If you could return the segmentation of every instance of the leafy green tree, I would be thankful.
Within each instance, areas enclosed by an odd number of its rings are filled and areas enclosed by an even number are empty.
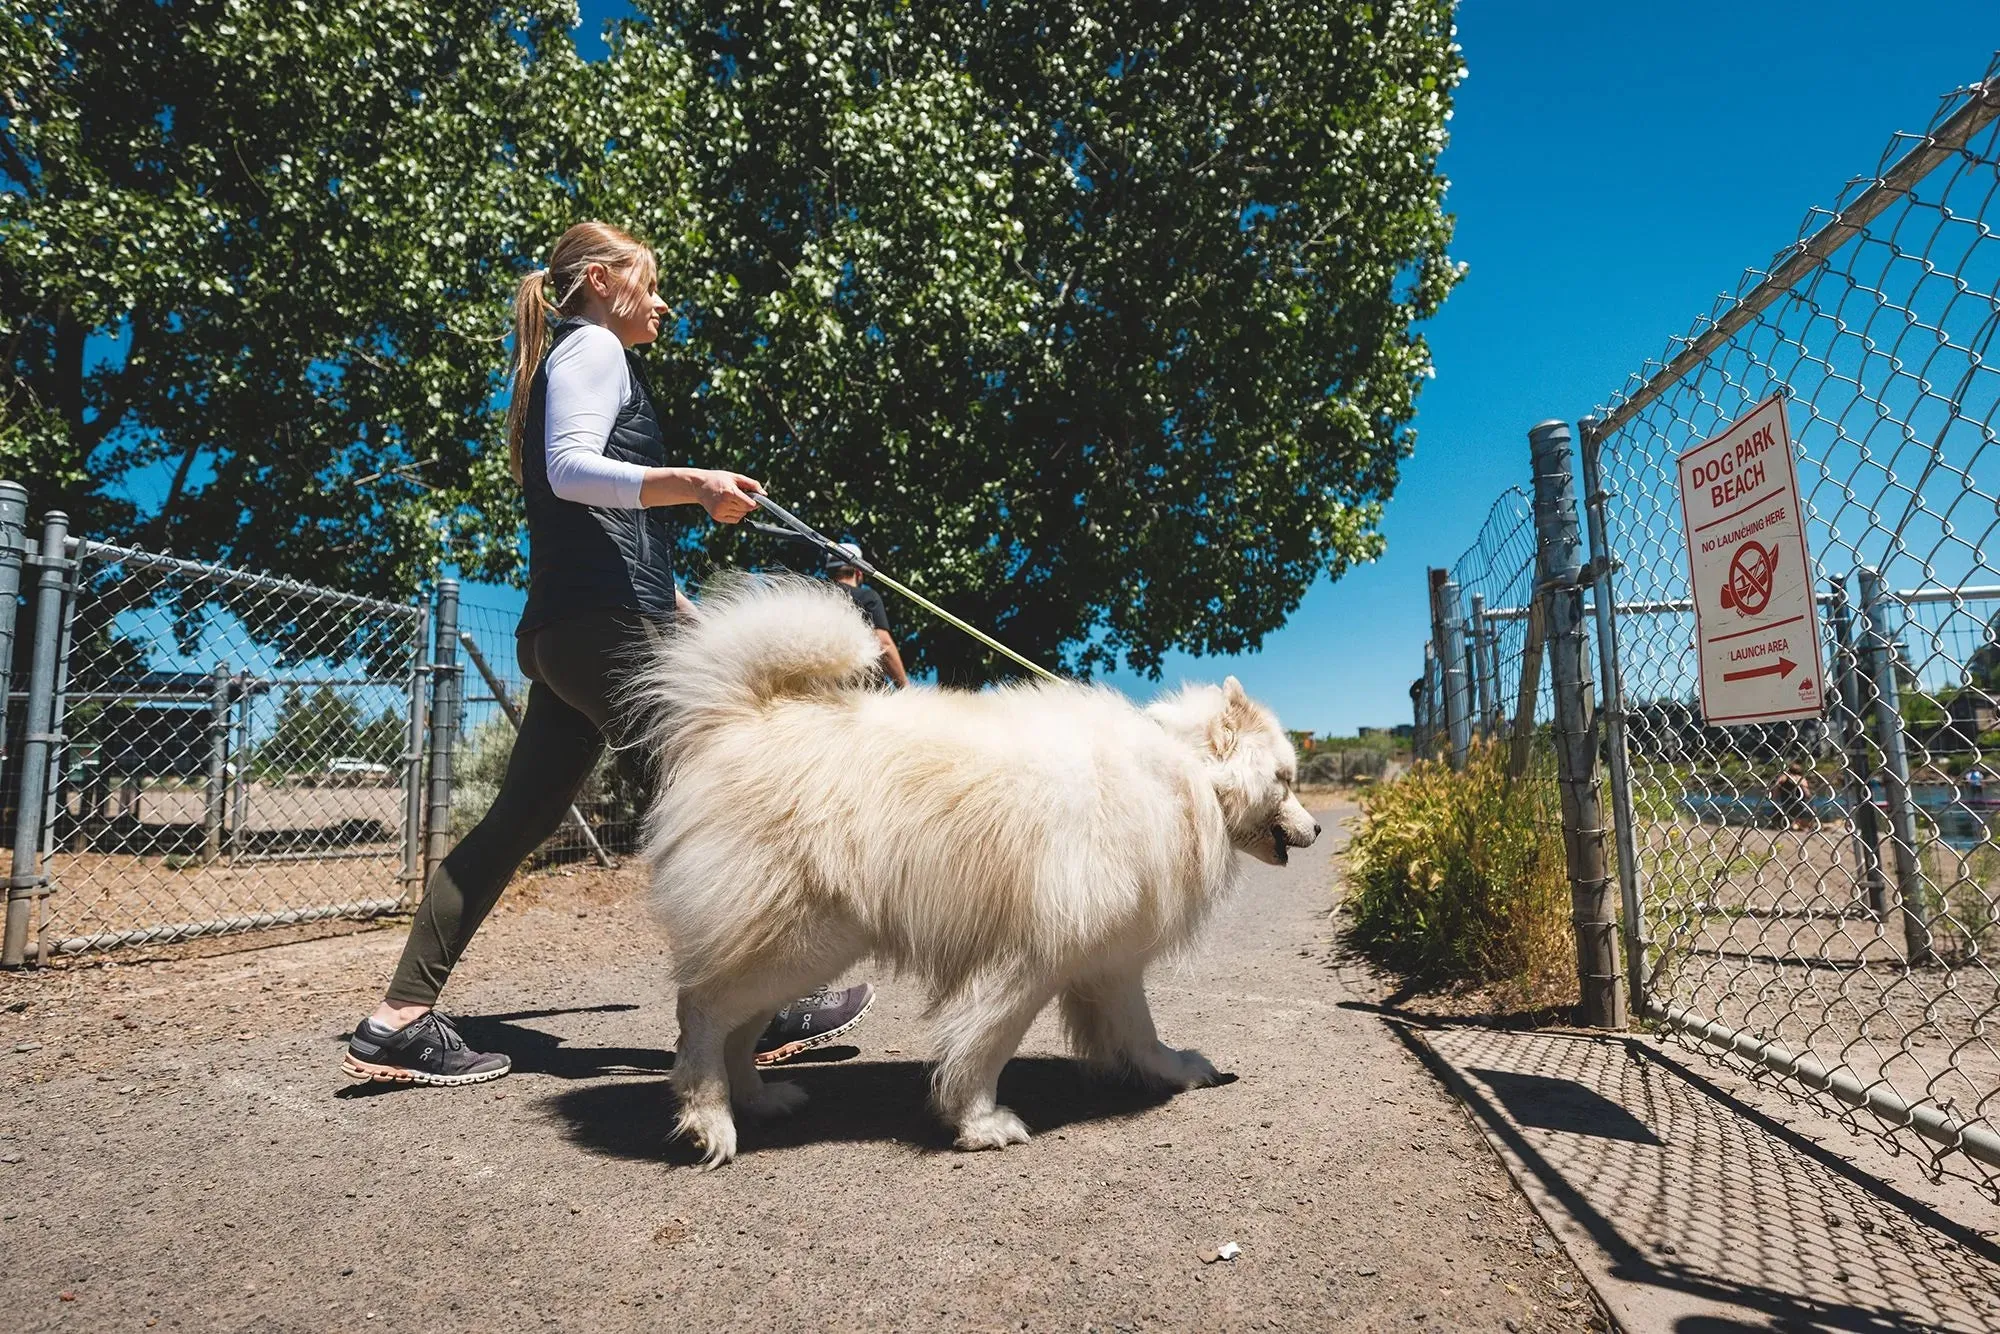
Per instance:
[[[495,421],[507,292],[569,221],[592,214],[627,223],[655,244],[678,322],[649,360],[684,456],[759,472],[812,519],[861,539],[891,568],[1028,651],[1076,670],[1254,647],[1317,579],[1373,557],[1429,353],[1413,330],[1456,280],[1436,163],[1460,66],[1448,0],[1258,0],[1236,5],[1105,3],[647,0],[598,65],[576,59],[564,0],[454,6],[362,0],[37,0],[0,32],[0,302],[9,354],[0,371],[0,466],[78,515],[80,527],[383,594],[407,593],[443,546],[471,574],[519,575],[519,508]],[[956,679],[996,668],[967,640],[912,617],[911,657]],[[763,559],[742,534],[693,523],[687,541],[716,560]],[[127,498],[141,478],[161,479],[162,503],[144,513]]]
[[[442,5],[414,0],[31,0],[0,23],[0,372],[0,473],[30,483],[36,505],[67,508],[77,529],[389,595],[409,592],[438,550],[435,506],[417,484],[461,488],[482,445],[488,445],[505,310],[527,227],[561,207],[561,176],[596,149],[548,128],[576,103],[585,71],[567,37],[575,9],[564,0]]]
[[[252,768],[261,776],[277,777],[315,773],[324,770],[330,760],[337,757],[358,757],[357,744],[362,732],[361,711],[355,701],[330,686],[309,689],[293,688],[285,692],[272,733],[255,748]]]
[[[656,353],[668,398],[686,412],[690,455],[759,472],[812,518],[851,532],[893,569],[1027,651],[1083,671],[1118,661],[1156,670],[1163,650],[1243,651],[1284,621],[1312,582],[1379,553],[1378,515],[1413,439],[1405,426],[1431,361],[1412,324],[1432,312],[1456,278],[1435,166],[1460,65],[1446,0],[1215,5],[1115,3],[896,4],[824,0],[777,8],[731,0],[655,0],[613,47],[606,96],[646,124],[645,70],[674,70],[692,52],[706,76],[677,93],[679,134],[615,143],[604,172],[582,183],[584,205],[669,240],[663,283],[685,330]],[[919,625],[914,657],[949,676],[984,675],[996,666],[965,638]],[[742,559],[737,533],[696,530],[717,559]],[[651,188],[692,170],[691,190]]]

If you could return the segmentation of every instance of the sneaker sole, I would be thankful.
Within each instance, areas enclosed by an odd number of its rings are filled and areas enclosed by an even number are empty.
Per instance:
[[[875,997],[872,993],[865,1003],[848,1021],[813,1036],[789,1043],[755,1055],[754,1062],[759,1067],[781,1064],[806,1051],[823,1045],[851,1030],[863,1020],[872,1008]]]
[[[356,1082],[411,1083],[432,1086],[454,1086],[487,1082],[503,1077],[511,1071],[511,1063],[496,1070],[455,1075],[440,1075],[395,1066],[381,1065],[361,1060],[350,1052],[343,1058],[342,1071]]]

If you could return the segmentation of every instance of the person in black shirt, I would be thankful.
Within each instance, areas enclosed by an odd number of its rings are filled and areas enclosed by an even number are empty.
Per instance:
[[[829,554],[828,573],[830,580],[844,587],[872,626],[881,645],[884,671],[899,688],[908,687],[909,681],[897,647],[891,634],[885,603],[880,593],[864,584],[862,571],[856,566],[839,562]],[[858,559],[864,558],[857,543],[842,542],[835,545]]]

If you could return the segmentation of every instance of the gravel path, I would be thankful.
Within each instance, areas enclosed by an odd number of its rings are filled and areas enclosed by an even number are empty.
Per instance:
[[[205,955],[0,978],[0,1301],[12,1328],[929,1330],[1584,1329],[1596,1320],[1579,1275],[1555,1249],[1465,1116],[1363,1003],[1379,999],[1371,982],[1328,970],[1326,915],[1344,809],[1327,812],[1329,836],[1283,871],[1255,865],[1198,956],[1153,981],[1155,1013],[1168,1040],[1199,1046],[1237,1081],[1161,1103],[1081,1078],[1045,1015],[1002,1080],[1002,1095],[1038,1133],[1033,1144],[1001,1153],[959,1155],[923,1108],[922,1032],[914,993],[890,977],[857,1045],[793,1070],[814,1103],[783,1128],[749,1131],[738,1163],[703,1175],[661,1145],[674,1021],[658,942],[630,900],[629,874],[542,875],[517,887],[470,954],[449,997],[474,1036],[514,1053],[518,1073],[490,1087],[353,1095],[336,1073],[341,1038],[386,976],[402,937],[391,929],[275,946],[212,943]],[[1240,1259],[1203,1258],[1233,1240]]]

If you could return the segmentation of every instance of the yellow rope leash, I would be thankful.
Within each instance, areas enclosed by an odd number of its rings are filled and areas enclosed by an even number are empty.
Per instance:
[[[752,495],[759,507],[771,514],[795,534],[819,547],[831,557],[843,564],[852,565],[921,607],[1036,675],[1052,682],[1061,682],[1061,678],[926,598],[820,534],[763,494]]]

